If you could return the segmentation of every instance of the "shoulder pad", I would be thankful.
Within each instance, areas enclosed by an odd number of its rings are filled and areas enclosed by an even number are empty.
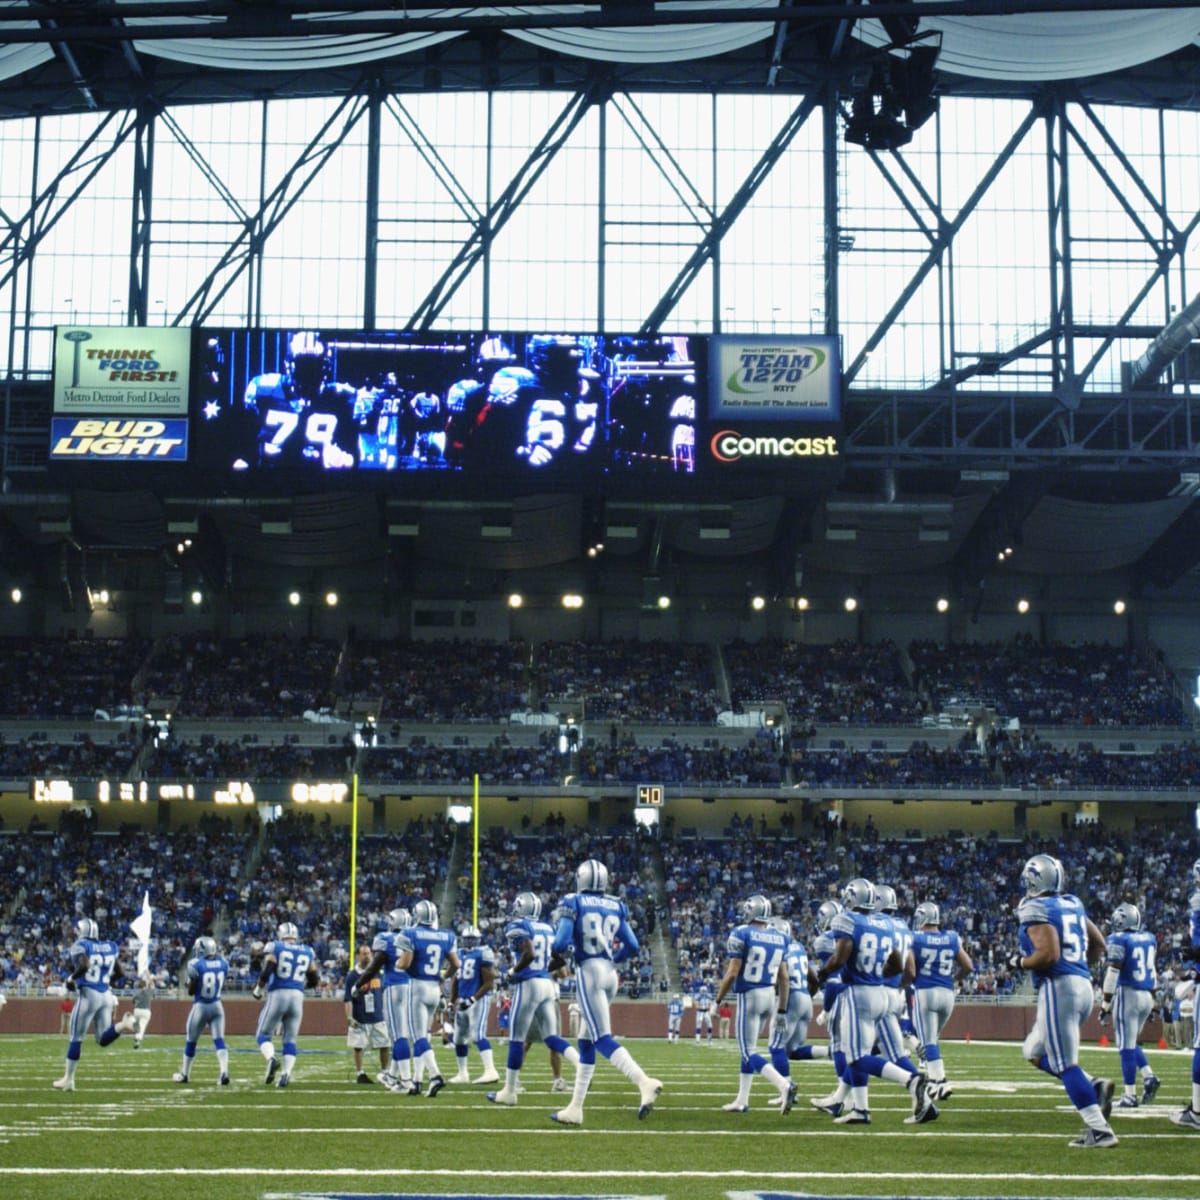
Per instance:
[[[848,935],[853,935],[855,931],[855,921],[853,916],[849,913],[844,912],[836,915],[830,923],[830,933],[840,933]]]

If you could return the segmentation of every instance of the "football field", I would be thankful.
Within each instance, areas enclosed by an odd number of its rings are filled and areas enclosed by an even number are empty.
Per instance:
[[[1200,1194],[1200,1135],[1171,1126],[1167,1113],[1187,1102],[1191,1052],[1149,1051],[1163,1086],[1153,1105],[1112,1115],[1121,1144],[1109,1150],[1068,1149],[1081,1124],[1057,1082],[1024,1065],[1017,1045],[951,1043],[944,1050],[955,1092],[932,1125],[905,1126],[909,1097],[898,1086],[872,1081],[872,1126],[840,1128],[806,1102],[832,1088],[832,1070],[827,1062],[792,1064],[801,1099],[785,1118],[766,1105],[775,1090],[756,1080],[746,1115],[720,1111],[736,1092],[737,1057],[733,1045],[629,1041],[630,1050],[666,1087],[648,1119],[637,1121],[635,1089],[602,1060],[597,1067],[582,1129],[557,1127],[547,1117],[568,1098],[552,1094],[545,1051],[530,1053],[519,1106],[505,1109],[486,1102],[484,1086],[450,1085],[436,1098],[402,1096],[354,1083],[349,1053],[338,1039],[307,1039],[289,1089],[264,1087],[262,1058],[246,1040],[231,1052],[232,1087],[218,1088],[215,1055],[202,1048],[187,1086],[173,1083],[183,1039],[159,1034],[135,1051],[128,1037],[104,1051],[86,1042],[74,1093],[56,1093],[49,1084],[61,1074],[65,1038],[0,1036],[0,1197],[9,1200],[75,1195],[94,1200],[247,1198],[311,1195],[421,1195],[658,1196],[711,1200],[735,1194],[803,1193],[819,1196],[1192,1198]],[[1082,1055],[1086,1070],[1120,1079],[1116,1051],[1091,1048]],[[437,1049],[444,1075],[453,1073],[451,1052]]]

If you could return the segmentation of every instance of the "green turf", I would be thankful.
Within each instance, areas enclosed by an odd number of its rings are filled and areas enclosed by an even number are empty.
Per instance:
[[[86,1042],[74,1094],[59,1094],[49,1084],[61,1073],[64,1038],[0,1036],[0,1196],[7,1200],[75,1195],[91,1200],[248,1198],[302,1192],[614,1194],[656,1195],[705,1200],[751,1190],[877,1196],[1196,1197],[1200,1192],[1200,1135],[1171,1126],[1166,1116],[1189,1097],[1191,1053],[1150,1051],[1151,1062],[1165,1082],[1155,1104],[1128,1114],[1113,1112],[1120,1146],[1106,1151],[1068,1150],[1067,1143],[1082,1127],[1057,1083],[1024,1064],[1017,1046],[950,1044],[945,1054],[956,1091],[932,1126],[904,1126],[908,1097],[897,1085],[873,1082],[871,1128],[838,1128],[806,1103],[832,1085],[828,1063],[794,1064],[801,1102],[786,1118],[765,1104],[774,1089],[756,1080],[748,1115],[719,1111],[736,1092],[737,1057],[732,1045],[630,1041],[630,1050],[666,1087],[652,1115],[639,1123],[633,1087],[601,1060],[580,1130],[554,1127],[547,1116],[567,1098],[551,1094],[545,1052],[533,1051],[523,1077],[529,1088],[514,1110],[490,1105],[479,1086],[450,1086],[436,1099],[402,1097],[353,1083],[349,1053],[336,1039],[308,1039],[289,1089],[264,1088],[262,1060],[246,1040],[231,1055],[232,1087],[217,1088],[215,1056],[202,1050],[188,1086],[173,1084],[182,1039],[159,1035],[136,1051],[126,1038],[104,1051]],[[1120,1078],[1115,1050],[1088,1049],[1084,1069]],[[452,1072],[452,1054],[437,1050],[445,1075]]]

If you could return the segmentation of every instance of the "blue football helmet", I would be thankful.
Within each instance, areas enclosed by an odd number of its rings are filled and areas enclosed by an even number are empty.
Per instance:
[[[277,938],[281,941],[296,941],[299,937],[298,928],[293,922],[282,922],[278,927],[276,933]]]
[[[576,871],[576,891],[581,892],[607,893],[609,882],[608,869],[604,864],[594,859],[587,859]]]
[[[1115,932],[1136,931],[1141,929],[1142,919],[1139,909],[1131,903],[1123,902],[1116,907],[1111,916],[1110,922],[1111,928]]]
[[[876,910],[890,915],[896,913],[898,906],[898,900],[896,892],[892,886],[878,883],[875,887],[876,895]]]
[[[738,907],[739,915],[743,921],[753,922],[766,922],[772,915],[772,905],[768,898],[760,894],[753,894],[742,901]]]
[[[387,928],[392,931],[405,929],[411,927],[413,923],[412,916],[408,910],[404,908],[397,908],[390,911],[387,916]]]
[[[827,932],[836,916],[844,911],[843,905],[838,900],[826,900],[819,906],[816,917],[816,927],[819,933]]]
[[[859,877],[851,880],[843,887],[841,898],[846,910],[869,912],[874,911],[877,906],[877,892],[872,882],[864,878]]]
[[[196,940],[194,948],[194,953],[196,957],[212,958],[217,956],[219,952],[216,940],[210,936],[202,936]]]
[[[1031,897],[1047,894],[1056,894],[1062,892],[1065,885],[1065,870],[1060,860],[1048,854],[1040,853],[1030,858],[1023,867],[1020,878],[1026,895]]]
[[[512,917],[519,919],[536,919],[540,917],[542,910],[542,901],[536,894],[529,892],[522,892],[514,898],[511,909]]]
[[[96,921],[90,918],[82,917],[75,922],[75,932],[77,937],[90,939],[94,940],[99,938],[99,929]]]
[[[940,926],[941,922],[939,905],[932,902],[921,902],[914,911],[913,922],[913,927],[919,929],[928,926]]]
[[[460,936],[461,941],[464,947],[470,948],[479,945],[482,939],[482,934],[480,929],[476,926],[469,924],[463,927]]]
[[[435,927],[438,922],[438,911],[436,905],[431,901],[423,899],[416,903],[412,913],[415,924],[420,926]]]

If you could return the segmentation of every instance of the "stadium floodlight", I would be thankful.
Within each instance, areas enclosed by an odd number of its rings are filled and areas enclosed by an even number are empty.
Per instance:
[[[856,597],[852,595],[845,597],[844,604],[844,608],[847,613],[852,613],[856,611],[858,607],[858,601]]]
[[[950,601],[945,597],[939,597],[936,602],[936,611],[944,615],[950,609]]]
[[[1118,598],[1113,605],[1113,610],[1114,614],[1119,616],[1124,615],[1127,609],[1126,602],[1122,599]]]
[[[582,595],[575,593],[564,593],[561,599],[561,603],[564,608],[571,609],[579,609],[583,607],[584,601]]]
[[[23,598],[22,590],[18,587],[15,587],[11,590],[10,597],[13,604],[20,604]]]
[[[287,598],[290,606],[297,607],[301,602],[301,596],[299,592],[294,590],[289,593]]]
[[[521,593],[513,592],[508,597],[508,607],[511,609],[518,609],[522,607],[524,603],[524,598]]]
[[[1024,615],[1028,613],[1030,609],[1030,602],[1025,598],[1020,598],[1017,603],[1017,610],[1020,614]]]
[[[339,596],[337,592],[331,590],[325,594],[325,602],[328,607],[332,608],[337,606],[339,602]]]
[[[195,606],[200,606],[203,602],[203,593],[199,590],[193,590],[190,595],[191,603]]]

